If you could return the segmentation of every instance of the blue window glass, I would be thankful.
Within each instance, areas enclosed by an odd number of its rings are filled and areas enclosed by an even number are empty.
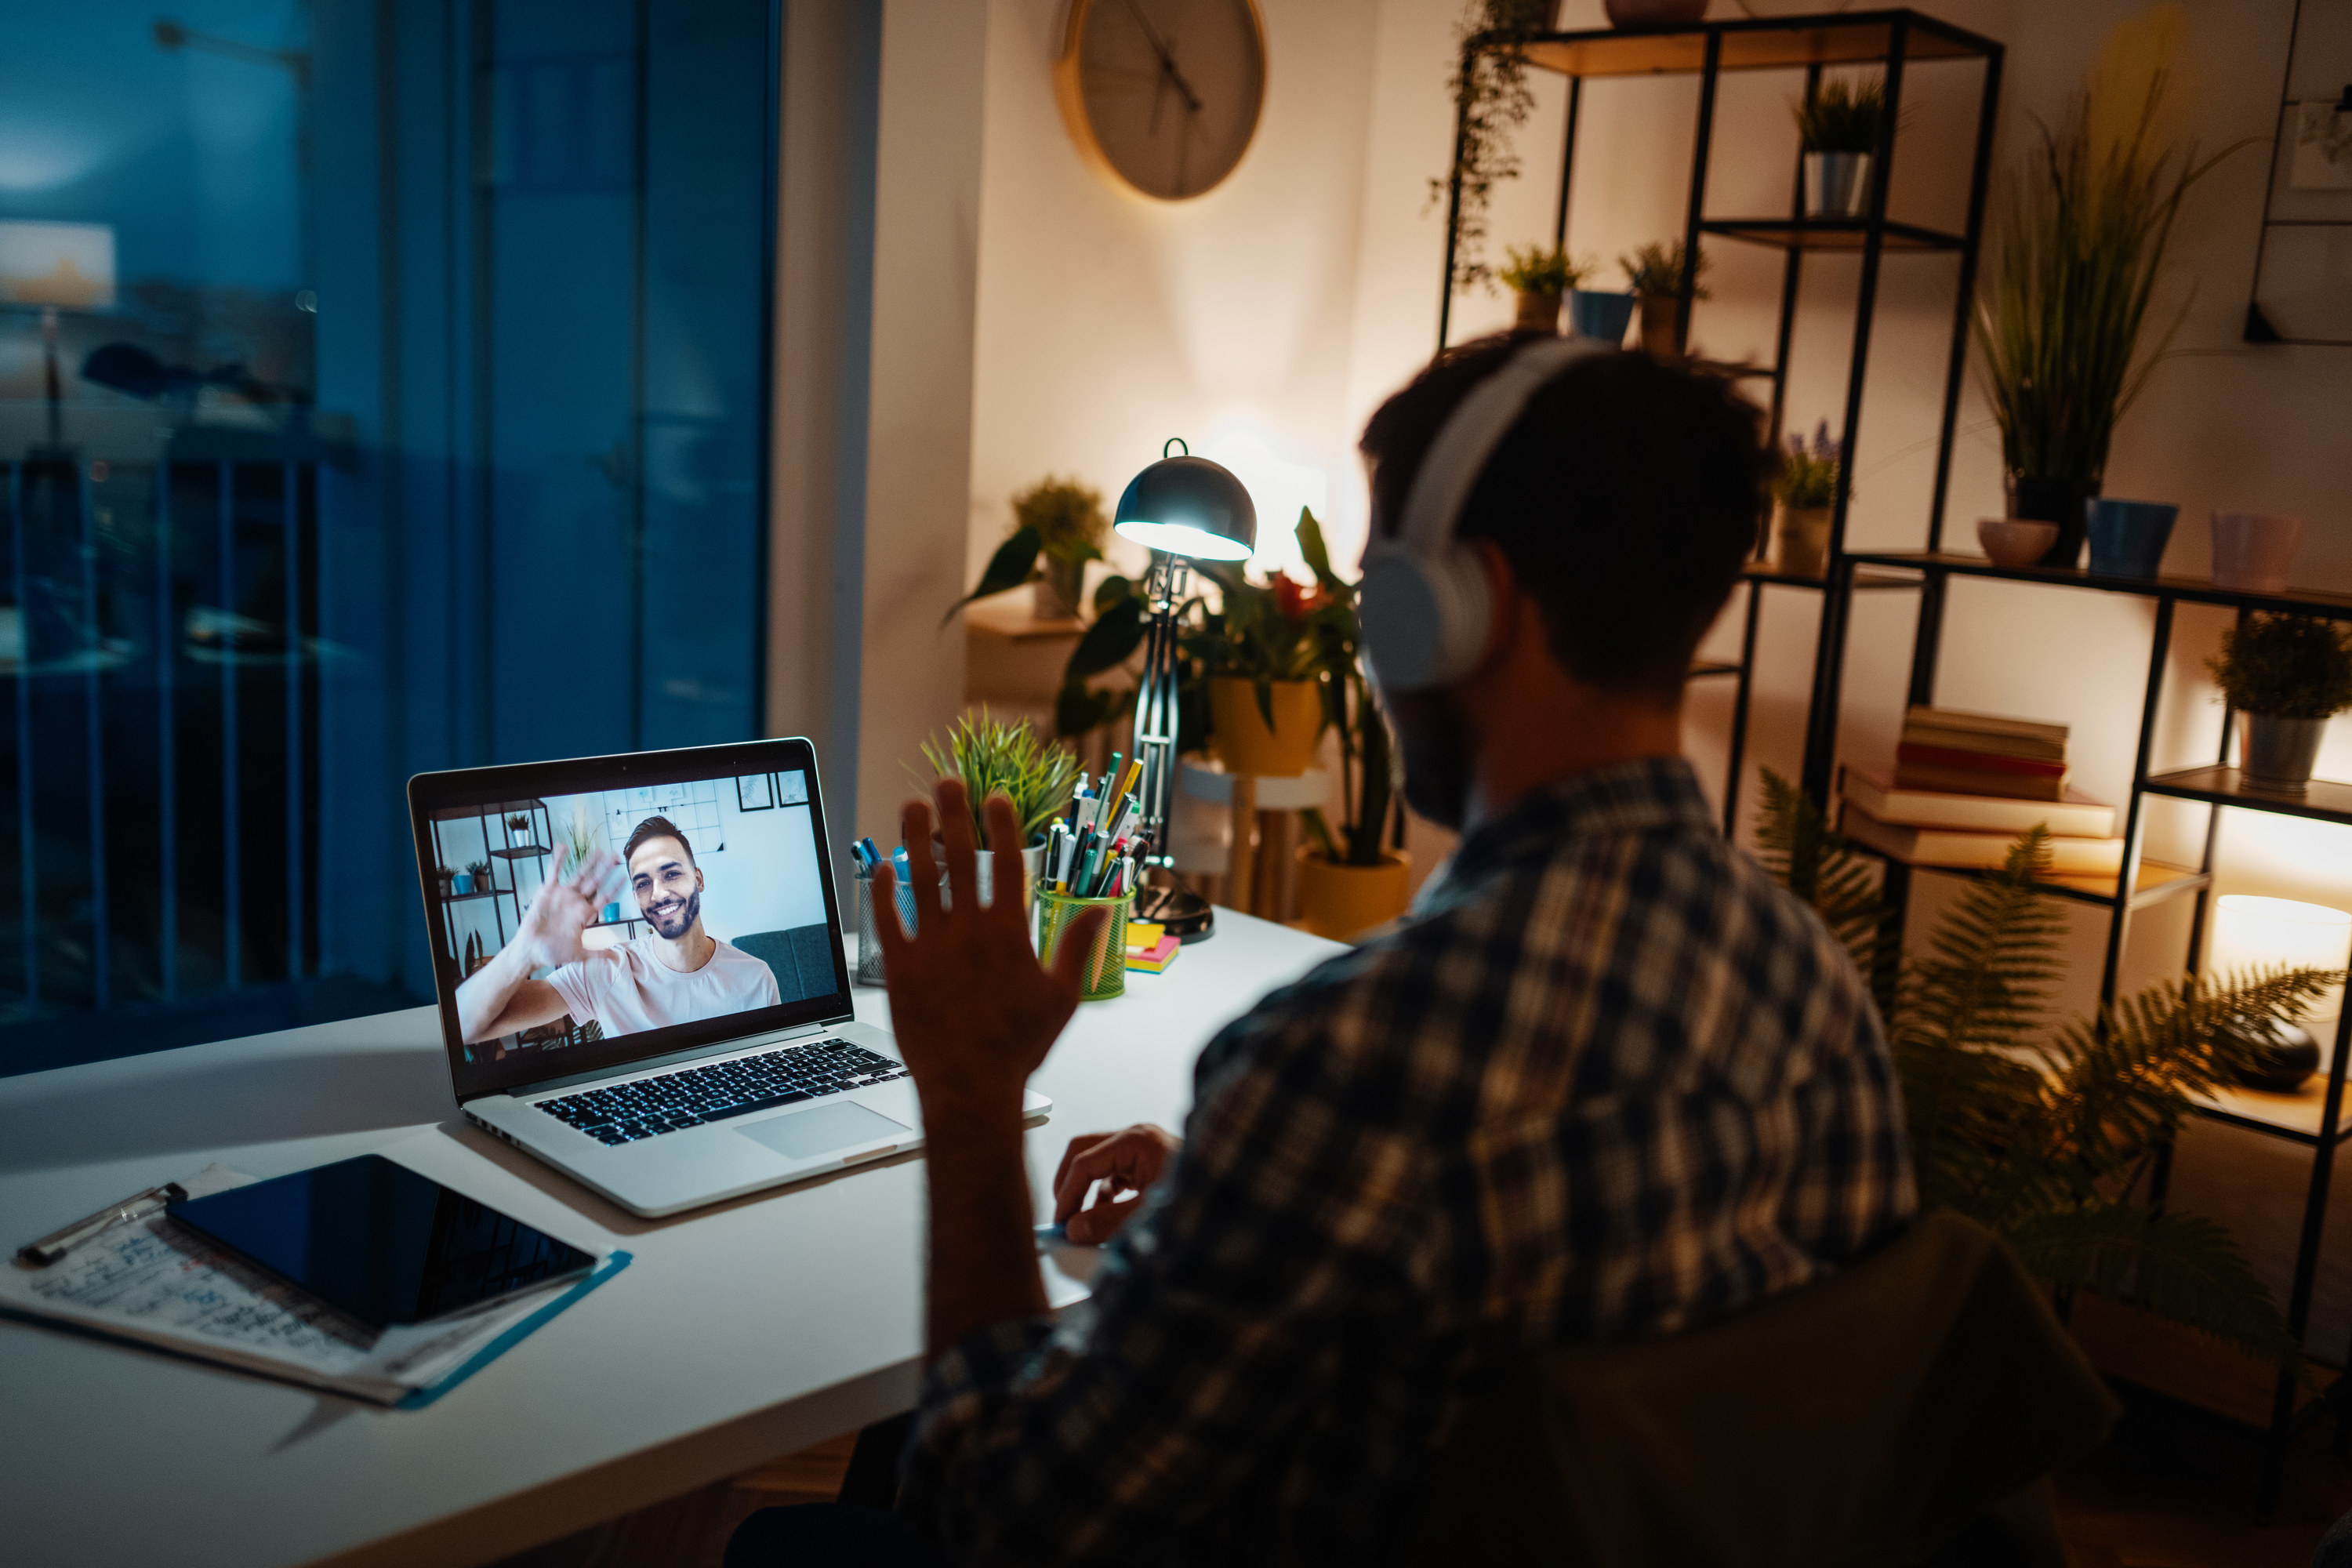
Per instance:
[[[15,9],[0,65],[0,1073],[420,1005],[431,994],[425,919],[406,829],[404,779],[424,769],[737,740],[760,732],[777,8],[772,0],[194,0],[175,6],[86,0]]]

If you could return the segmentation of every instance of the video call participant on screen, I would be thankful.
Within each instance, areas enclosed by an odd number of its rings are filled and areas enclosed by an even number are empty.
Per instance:
[[[598,1021],[607,1037],[780,1005],[780,988],[767,963],[704,931],[699,900],[706,883],[684,832],[657,815],[639,823],[622,851],[640,915],[649,927],[614,948],[586,949],[581,935],[596,919],[602,887],[615,860],[601,849],[568,877],[564,873],[565,848],[557,847],[546,882],[525,913],[516,937],[456,990],[463,1040],[476,1045],[569,1016],[578,1024]]]

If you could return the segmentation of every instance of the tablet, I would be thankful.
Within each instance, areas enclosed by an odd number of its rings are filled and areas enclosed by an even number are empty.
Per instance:
[[[434,1320],[522,1289],[587,1272],[595,1258],[382,1156],[367,1155],[168,1205],[169,1215],[198,1234],[376,1330]]]

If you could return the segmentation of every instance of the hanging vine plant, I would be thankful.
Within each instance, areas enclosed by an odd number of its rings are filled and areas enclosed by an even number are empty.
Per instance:
[[[1534,97],[1526,81],[1525,39],[1551,29],[1558,0],[1470,0],[1456,28],[1457,52],[1451,82],[1457,116],[1457,157],[1450,177],[1431,180],[1429,206],[1433,208],[1453,197],[1454,285],[1457,289],[1492,283],[1494,273],[1485,258],[1489,207],[1495,184],[1517,176],[1521,166],[1510,139],[1533,110]]]

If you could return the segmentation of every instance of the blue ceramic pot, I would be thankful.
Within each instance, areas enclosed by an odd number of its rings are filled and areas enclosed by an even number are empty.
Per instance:
[[[1633,293],[1576,289],[1570,296],[1570,331],[1574,337],[1597,340],[1613,345],[1622,344],[1635,309],[1636,298]]]
[[[474,891],[473,879],[469,873],[460,872],[452,877],[452,893],[460,896],[469,895]]]
[[[2086,529],[2090,552],[2089,570],[2095,574],[2147,578],[2156,577],[2179,510],[2177,505],[2100,497],[2085,501]]]

